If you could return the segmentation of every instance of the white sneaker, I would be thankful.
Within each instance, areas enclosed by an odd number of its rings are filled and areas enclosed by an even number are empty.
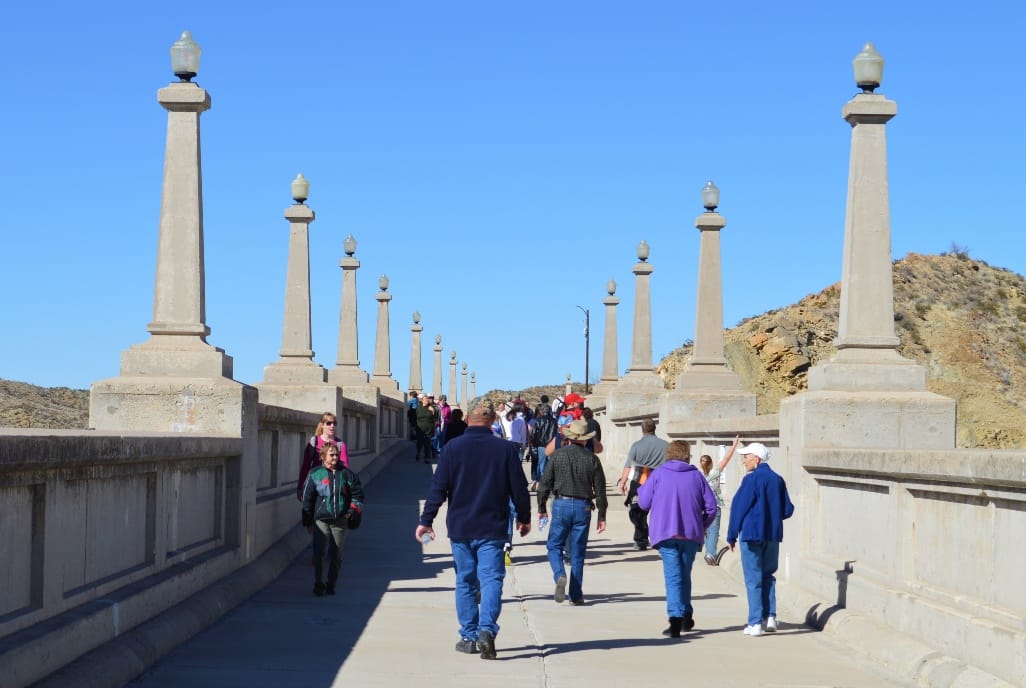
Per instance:
[[[756,637],[763,635],[763,629],[762,624],[747,625],[744,630],[744,634],[749,636]]]
[[[771,616],[763,621],[764,631],[766,633],[773,633],[777,631],[778,627],[776,617]]]

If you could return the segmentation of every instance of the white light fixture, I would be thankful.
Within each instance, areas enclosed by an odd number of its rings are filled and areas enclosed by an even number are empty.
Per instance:
[[[650,254],[650,250],[649,246],[645,240],[642,240],[637,247],[637,256],[641,262],[646,262]]]
[[[442,338],[440,334],[436,334],[435,337],[435,342],[436,346],[441,344]]]
[[[200,58],[202,50],[193,39],[190,31],[185,30],[170,49],[173,73],[183,82],[189,82],[198,74]]]
[[[291,191],[294,201],[299,204],[303,204],[308,199],[309,189],[309,183],[300,172],[295,179],[291,183]]]
[[[387,291],[389,284],[389,279],[386,275],[382,274],[379,278],[378,283],[379,287],[383,291]]]
[[[703,207],[709,212],[714,212],[719,204],[719,190],[710,179],[703,188],[701,192]]]
[[[419,311],[415,311],[412,315],[414,324],[415,323],[419,324],[421,317],[421,315]]]
[[[344,251],[348,257],[352,257],[355,253],[357,247],[357,243],[354,237],[350,234],[344,239]]]
[[[611,279],[606,284],[607,291],[610,296],[614,295],[617,287],[615,280]]]
[[[872,42],[867,42],[860,53],[854,58],[853,65],[856,84],[865,93],[872,93],[882,83],[883,70],[885,61],[875,48]]]

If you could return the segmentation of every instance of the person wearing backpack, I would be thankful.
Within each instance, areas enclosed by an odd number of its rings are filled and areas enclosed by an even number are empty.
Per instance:
[[[341,553],[347,531],[358,526],[362,512],[364,496],[360,479],[352,470],[340,464],[340,452],[338,446],[332,443],[326,443],[320,448],[321,466],[313,469],[309,474],[304,488],[302,502],[302,525],[313,534],[313,561],[315,581],[313,592],[314,596],[334,595],[341,564]],[[323,575],[325,559],[329,560],[326,583]]]
[[[531,464],[531,476],[532,482],[531,491],[536,490],[538,479],[543,473],[547,459],[544,449],[555,436],[557,427],[556,419],[552,414],[546,398],[543,397],[543,402],[536,407],[530,441],[532,449]]]

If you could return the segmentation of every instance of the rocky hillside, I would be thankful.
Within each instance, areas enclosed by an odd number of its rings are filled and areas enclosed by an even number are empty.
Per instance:
[[[1026,447],[1026,280],[1020,275],[970,258],[964,250],[940,255],[910,254],[894,263],[895,330],[901,341],[899,352],[927,367],[929,390],[957,400],[957,446],[962,447]],[[808,367],[832,355],[837,330],[839,282],[793,305],[742,321],[725,334],[726,357],[734,371],[741,375],[745,389],[756,393],[758,413],[776,413],[781,399],[806,388]],[[657,368],[670,386],[692,352],[689,342],[664,358]]]
[[[45,388],[24,383],[0,379],[0,427],[66,429],[85,429],[88,423],[88,390],[80,390],[63,387]]]

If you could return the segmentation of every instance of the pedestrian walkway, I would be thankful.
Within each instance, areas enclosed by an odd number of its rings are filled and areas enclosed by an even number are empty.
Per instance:
[[[844,686],[871,688],[906,685],[878,674],[874,664],[859,661],[849,649],[831,643],[828,637],[783,616],[779,633],[753,638],[743,635],[747,609],[743,584],[722,569],[697,562],[694,569],[695,630],[673,640],[660,635],[666,624],[661,565],[657,552],[631,550],[631,528],[620,496],[610,493],[609,529],[601,536],[592,531],[584,577],[585,606],[556,605],[541,532],[515,539],[514,564],[507,571],[495,662],[454,651],[458,638],[453,596],[454,578],[448,541],[444,536],[444,508],[435,524],[439,539],[424,547],[413,536],[432,469],[414,461],[412,444],[366,487],[367,505],[362,528],[348,535],[338,596],[313,597],[309,550],[299,557],[279,579],[154,666],[130,685],[136,688],[206,687],[215,688],[370,688],[420,685],[464,688],[530,686],[557,688],[668,686],[686,681],[691,686],[783,687]]]

